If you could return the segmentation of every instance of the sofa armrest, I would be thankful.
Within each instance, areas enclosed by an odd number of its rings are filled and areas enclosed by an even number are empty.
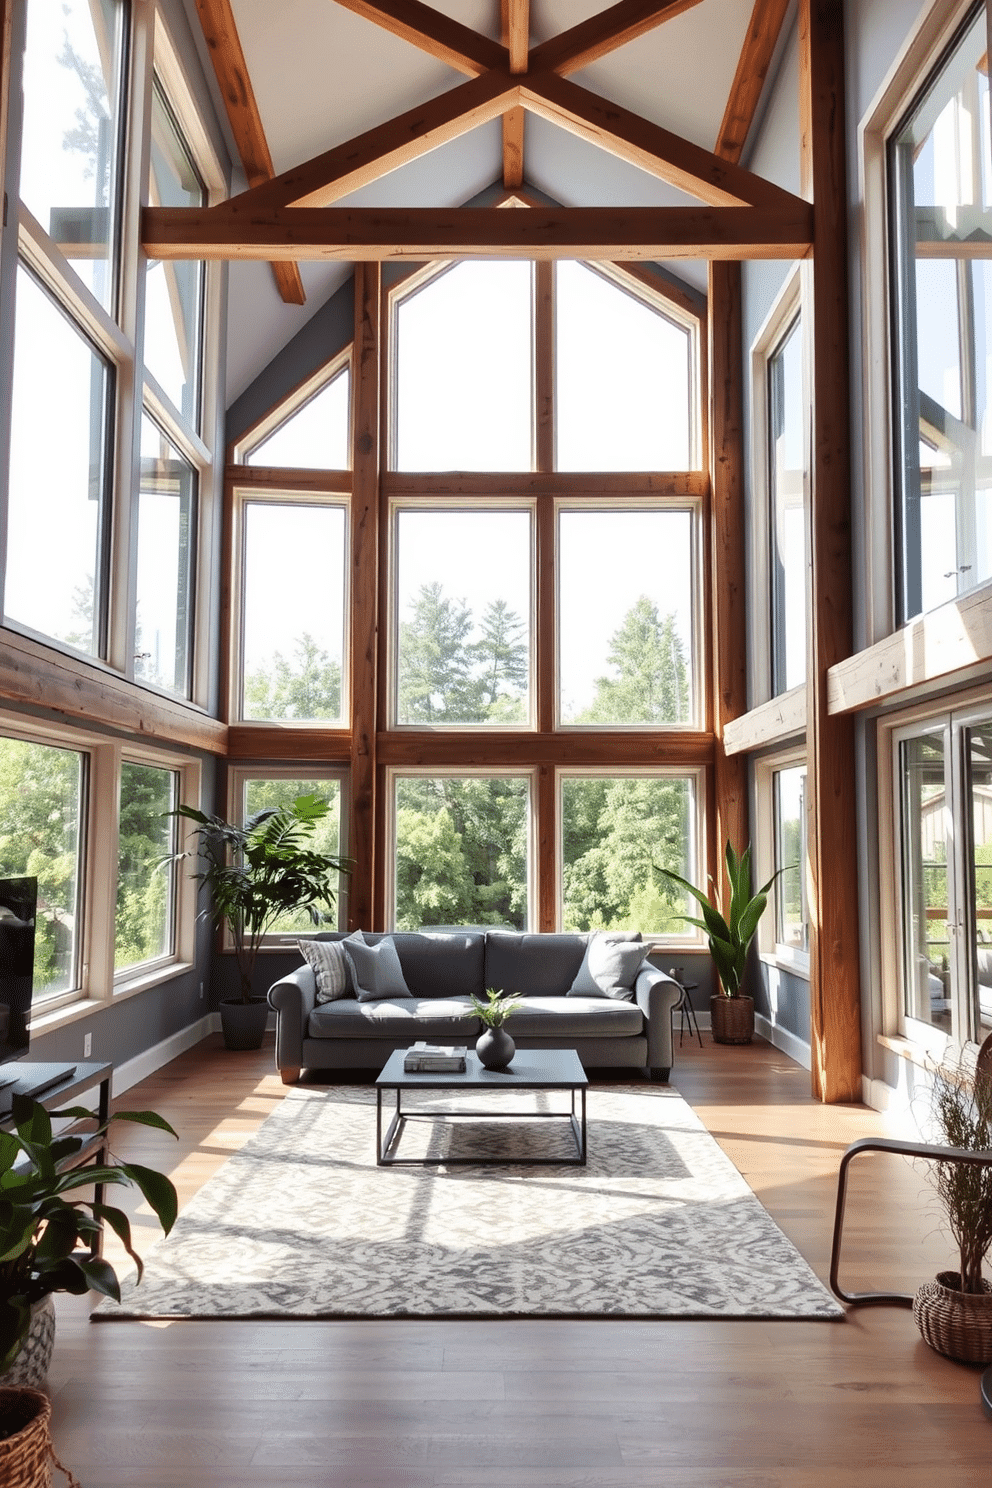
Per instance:
[[[313,968],[304,964],[270,987],[268,994],[269,1005],[276,1011],[276,1041],[275,1056],[277,1069],[299,1069],[303,1067],[302,1049],[305,1032],[310,1014],[316,1003],[316,986]]]
[[[646,962],[638,973],[635,983],[635,999],[644,1014],[648,1041],[648,1067],[653,1072],[664,1072],[661,1077],[666,1079],[673,1062],[673,1050],[671,1026],[671,1013],[681,997],[682,990],[678,982],[663,971]]]

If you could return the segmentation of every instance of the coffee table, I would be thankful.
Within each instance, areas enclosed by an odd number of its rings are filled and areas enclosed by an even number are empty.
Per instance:
[[[392,1052],[376,1082],[377,1164],[437,1165],[470,1164],[478,1166],[513,1165],[586,1165],[587,1153],[586,1095],[588,1079],[576,1052],[570,1049],[517,1050],[509,1067],[498,1071],[484,1068],[473,1050],[468,1052],[465,1072],[439,1072],[405,1073],[403,1066],[406,1049]],[[568,1122],[575,1142],[576,1156],[564,1158],[519,1157],[511,1158],[447,1157],[401,1157],[394,1155],[407,1120],[430,1120],[467,1117],[520,1120],[548,1119]],[[559,1111],[508,1112],[497,1109],[469,1109],[459,1104],[457,1109],[413,1111],[402,1107],[403,1093],[418,1090],[440,1090],[454,1092],[533,1091],[570,1093],[570,1109]],[[395,1109],[384,1133],[383,1129],[383,1093],[395,1091]]]

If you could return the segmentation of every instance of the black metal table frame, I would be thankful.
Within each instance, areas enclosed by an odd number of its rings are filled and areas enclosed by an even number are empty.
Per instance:
[[[402,1110],[402,1092],[410,1089],[453,1090],[458,1088],[456,1084],[423,1086],[403,1085],[377,1086],[376,1130],[377,1165],[564,1166],[585,1166],[587,1161],[586,1086],[514,1083],[512,1091],[530,1090],[547,1093],[559,1089],[571,1091],[571,1107],[569,1111],[536,1111],[530,1112],[457,1109],[453,1110],[406,1111]],[[444,1118],[529,1121],[533,1119],[550,1119],[569,1122],[576,1147],[577,1156],[566,1158],[517,1157],[511,1158],[447,1157],[402,1158],[389,1154],[398,1144],[407,1120],[435,1120]],[[383,1094],[386,1089],[395,1089],[396,1107],[383,1138]],[[576,1115],[576,1094],[580,1095],[580,1112]],[[492,1088],[474,1085],[465,1088],[475,1090]]]

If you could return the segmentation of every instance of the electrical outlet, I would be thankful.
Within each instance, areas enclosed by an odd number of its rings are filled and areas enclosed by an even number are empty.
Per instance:
[[[204,997],[204,982],[201,980],[199,984],[199,997],[202,1001]]]
[[[92,1033],[87,1033],[84,1035],[83,1046],[83,1057],[88,1058],[92,1055]]]

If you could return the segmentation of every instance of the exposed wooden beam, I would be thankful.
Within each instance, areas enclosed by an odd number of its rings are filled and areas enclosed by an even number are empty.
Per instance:
[[[563,75],[576,71],[645,34],[667,21],[699,4],[701,0],[669,0],[664,5],[655,0],[621,0],[617,4],[558,34],[532,51],[530,62],[531,71],[550,70]]]
[[[754,10],[747,31],[715,147],[716,154],[735,163],[739,162],[760,98],[790,0],[755,0]]]
[[[249,186],[254,187],[270,180],[275,173],[231,6],[230,0],[196,0],[202,30],[211,58],[238,152]],[[287,303],[303,305],[306,295],[297,264],[287,261],[273,263],[272,268],[281,297]]]
[[[530,0],[500,0],[501,22],[501,39],[508,52],[509,70],[513,76],[527,72],[528,60],[530,17]],[[503,185],[506,190],[518,189],[523,183],[524,173],[523,153],[525,116],[523,108],[517,107],[502,115],[502,132]]]
[[[582,258],[619,261],[688,258],[723,259],[794,259],[806,256],[812,241],[812,208],[804,202],[783,210],[746,207],[527,209],[402,209],[285,208],[245,214],[226,202],[209,209],[147,207],[142,214],[143,246],[156,259],[196,258],[234,260],[304,259],[308,260],[371,261],[509,257],[536,259]]]
[[[815,202],[815,259],[803,265],[802,320],[810,391],[808,549],[811,578],[807,648],[807,773],[808,851],[806,868],[810,922],[811,1061],[813,1094],[825,1101],[861,1100],[861,1036],[857,811],[853,718],[828,714],[828,670],[853,652],[849,326],[843,5],[837,0],[799,0],[800,129],[802,186]]]
[[[296,204],[308,207],[323,207],[504,113],[519,102],[517,80],[502,70],[492,70],[331,149],[285,172],[264,185],[231,200],[229,205],[241,213]]]
[[[744,204],[774,208],[796,201],[789,193],[711,152],[570,81],[549,73],[529,74],[521,80],[521,99],[525,108],[710,205]]]
[[[477,76],[492,68],[501,69],[507,67],[507,53],[504,47],[418,0],[343,0],[333,0],[337,4],[401,38],[449,65],[454,69],[470,76]]]

